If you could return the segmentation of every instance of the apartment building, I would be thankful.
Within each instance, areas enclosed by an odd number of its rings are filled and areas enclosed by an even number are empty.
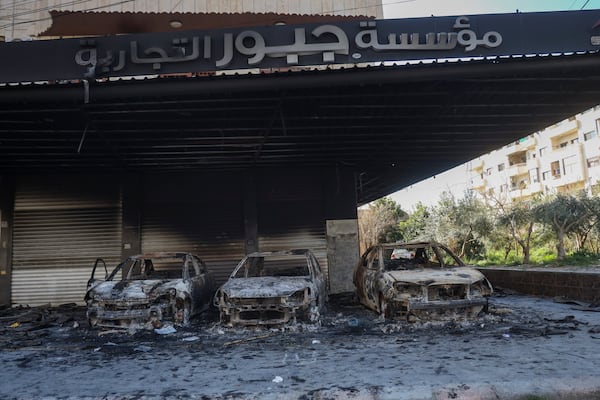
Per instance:
[[[591,194],[600,194],[600,140],[598,135],[600,116],[600,105],[520,139],[501,148],[484,155],[470,162],[470,173],[469,188],[478,192],[486,199],[496,201],[515,201],[529,198],[537,194],[566,193],[574,193],[580,190],[586,190]]]

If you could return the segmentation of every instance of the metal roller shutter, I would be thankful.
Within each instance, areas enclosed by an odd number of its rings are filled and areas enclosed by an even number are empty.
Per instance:
[[[280,202],[278,203],[263,203],[259,208],[259,234],[258,241],[260,251],[273,251],[300,248],[310,249],[316,256],[326,276],[328,276],[327,261],[327,245],[325,227],[325,222],[321,216],[319,204],[307,202],[298,203]],[[282,227],[282,221],[285,221],[286,225]]]
[[[312,176],[308,170],[298,171],[285,171],[285,175],[267,174],[261,180],[257,191],[258,211],[258,243],[260,251],[272,251],[296,248],[306,248],[311,250],[317,258],[326,276],[328,276],[326,226],[323,211],[322,189],[320,176],[316,173]]]
[[[17,182],[14,219],[12,270],[12,304],[39,305],[43,304],[82,303],[86,284],[95,258],[103,257],[108,265],[116,265],[121,258],[121,203],[118,183],[112,182],[107,178],[87,177],[23,178]]]
[[[144,197],[142,211],[142,228],[141,232],[142,252],[169,251],[191,252],[202,258],[213,273],[218,284],[224,283],[237,264],[245,254],[243,216],[243,205],[237,176],[221,175],[214,177],[176,175],[178,176],[155,176],[147,180],[144,187]]]

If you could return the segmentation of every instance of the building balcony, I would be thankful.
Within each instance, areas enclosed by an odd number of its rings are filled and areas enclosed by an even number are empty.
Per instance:
[[[528,174],[528,167],[527,163],[517,163],[519,164],[514,164],[508,167],[507,170],[507,174],[510,176],[523,175]]]
[[[568,146],[560,148],[554,148],[544,157],[546,158],[559,159],[563,159],[575,155],[581,157],[583,145],[579,143],[569,144]]]
[[[475,172],[482,172],[484,167],[484,163],[483,159],[479,158],[470,161],[470,169]]]
[[[508,146],[507,156],[510,156],[512,154],[525,151],[536,147],[538,142],[536,136],[529,136],[519,140]]]
[[[575,131],[578,129],[579,122],[575,119],[571,119],[564,121],[547,128],[542,133],[546,136],[550,138],[554,138],[555,137],[564,135],[570,132]]]
[[[519,188],[512,188],[509,193],[511,199],[516,200],[516,199],[527,198],[535,194],[543,191],[543,185],[539,181],[534,183],[528,184]]]
[[[581,182],[585,183],[586,180],[583,173],[575,173],[573,174],[569,174],[565,175],[555,176],[551,179],[545,182],[550,186],[557,188],[556,187],[575,184]]]

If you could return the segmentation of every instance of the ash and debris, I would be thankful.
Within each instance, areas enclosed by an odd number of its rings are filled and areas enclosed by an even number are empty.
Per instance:
[[[416,398],[431,398],[432,393],[453,393],[463,385],[474,387],[476,382],[490,383],[498,379],[535,381],[536,372],[543,364],[544,376],[552,380],[554,371],[561,379],[573,376],[600,377],[600,356],[592,350],[600,343],[600,305],[575,302],[563,299],[542,299],[498,290],[490,301],[489,311],[476,319],[439,322],[410,323],[403,321],[385,321],[359,304],[353,294],[332,296],[319,324],[298,324],[268,328],[228,328],[219,324],[218,313],[213,310],[192,321],[188,327],[175,326],[163,334],[148,330],[133,331],[89,329],[84,307],[69,304],[55,307],[20,307],[0,309],[0,361],[4,367],[0,372],[0,397],[8,399],[53,398],[192,398],[215,399],[290,398],[301,399],[347,398],[351,399]],[[113,384],[122,379],[141,381],[120,387]],[[395,388],[401,388],[411,397],[396,397]],[[27,379],[35,379],[36,374],[41,375],[36,385],[27,385]],[[587,368],[578,375],[568,369]],[[469,376],[463,375],[469,368],[474,368]],[[453,389],[439,389],[445,385]]]
[[[513,336],[529,336],[568,335],[574,331],[587,331],[594,338],[600,338],[600,326],[577,320],[574,315],[565,315],[559,318],[544,315],[543,311],[533,308],[527,309],[527,296],[519,296],[522,309],[515,309],[503,303],[502,299],[516,294],[499,290],[490,304],[488,312],[475,319],[458,319],[451,321],[432,321],[412,323],[396,320],[384,320],[359,304],[353,294],[333,295],[319,324],[298,323],[275,327],[246,327],[230,328],[219,324],[217,312],[212,310],[195,319],[189,327],[166,325],[166,329],[150,331],[145,330],[91,329],[87,323],[85,306],[66,304],[55,307],[48,306],[0,308],[0,349],[66,348],[85,350],[92,349],[108,353],[120,354],[136,352],[147,352],[158,344],[164,349],[166,345],[172,347],[185,347],[196,350],[208,347],[223,347],[256,342],[276,344],[291,337],[315,338],[313,342],[320,343],[320,338],[334,338],[338,336],[369,336],[396,335],[401,343],[421,340],[426,335],[458,335],[466,343],[470,336],[499,336],[506,338]],[[590,312],[600,312],[600,304],[589,304],[571,300],[554,299],[549,301],[571,305],[572,311],[584,310]],[[130,351],[122,351],[124,346],[131,347]]]

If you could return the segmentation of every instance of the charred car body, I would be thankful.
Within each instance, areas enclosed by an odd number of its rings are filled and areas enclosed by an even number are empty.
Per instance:
[[[226,283],[218,290],[214,301],[219,310],[221,322],[229,326],[274,326],[299,321],[316,322],[320,321],[320,313],[327,299],[326,284],[321,268],[314,254],[309,250],[291,250],[285,251],[252,253],[243,258],[235,269]]]
[[[129,257],[123,261],[109,274],[103,259],[96,259],[85,297],[88,321],[92,327],[99,327],[146,329],[159,328],[166,320],[178,325],[187,325],[191,317],[208,309],[216,288],[213,275],[208,271],[204,262],[197,256],[187,253],[152,253]],[[104,279],[98,279],[94,276],[101,265],[105,271]]]
[[[383,244],[371,247],[362,256],[355,270],[353,279],[360,302],[369,308],[379,313],[386,318],[400,317],[412,321],[423,319],[439,319],[477,316],[487,305],[487,301],[493,290],[491,285],[482,273],[474,268],[465,265],[462,260],[441,244],[434,242],[408,242],[404,243]]]

